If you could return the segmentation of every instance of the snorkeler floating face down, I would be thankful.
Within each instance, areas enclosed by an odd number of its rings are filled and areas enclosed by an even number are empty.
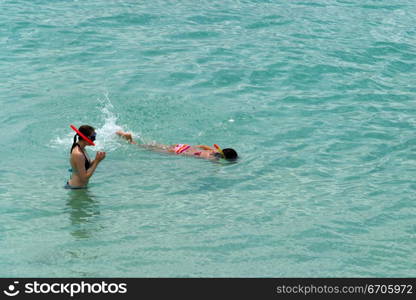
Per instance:
[[[164,153],[182,155],[195,157],[202,158],[210,160],[217,160],[221,158],[231,161],[236,160],[238,156],[237,152],[231,148],[221,149],[216,143],[212,147],[205,145],[199,145],[193,146],[186,144],[163,145],[161,144],[137,144],[133,139],[131,133],[121,131],[117,131],[116,134],[127,140],[130,144],[135,144],[146,149]]]

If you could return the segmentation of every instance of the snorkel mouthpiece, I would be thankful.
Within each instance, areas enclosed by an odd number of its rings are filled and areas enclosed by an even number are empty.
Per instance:
[[[219,146],[218,144],[214,144],[213,146],[215,147],[222,156],[222,158],[225,158],[225,156],[222,150]]]
[[[70,125],[71,129],[73,130],[83,139],[89,144],[93,146],[95,146],[94,142],[87,137],[77,129],[74,125]],[[95,141],[95,138],[94,139]]]

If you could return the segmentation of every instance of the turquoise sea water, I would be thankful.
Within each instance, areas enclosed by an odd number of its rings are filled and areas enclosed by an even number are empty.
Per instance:
[[[413,0],[221,1],[126,1],[104,0],[78,1],[4,1],[0,2],[0,276],[59,277],[318,277],[415,276],[416,260],[415,189],[416,151],[416,67],[416,4]],[[87,191],[69,191],[62,188],[68,178],[68,158],[73,135],[68,124],[89,124],[97,128],[97,146],[88,148],[91,158],[97,150],[107,151],[107,157],[98,168]],[[112,134],[121,127],[145,142],[205,144],[236,148],[242,158],[236,164],[218,163],[154,153],[123,143]]]

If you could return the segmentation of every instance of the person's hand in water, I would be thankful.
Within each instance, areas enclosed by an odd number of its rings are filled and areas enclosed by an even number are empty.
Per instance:
[[[97,162],[98,163],[102,161],[104,158],[105,160],[106,154],[106,152],[100,152],[100,151],[96,153],[96,155],[95,159]]]
[[[133,140],[132,135],[131,133],[127,133],[122,131],[117,131],[116,134],[126,139],[129,143],[134,144],[138,144]]]

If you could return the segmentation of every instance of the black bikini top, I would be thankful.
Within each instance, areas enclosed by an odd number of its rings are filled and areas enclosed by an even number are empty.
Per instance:
[[[83,154],[85,158],[85,169],[87,170],[91,167],[91,163],[89,159],[86,155],[85,152],[84,152],[79,144],[76,144],[76,146],[78,146]]]

